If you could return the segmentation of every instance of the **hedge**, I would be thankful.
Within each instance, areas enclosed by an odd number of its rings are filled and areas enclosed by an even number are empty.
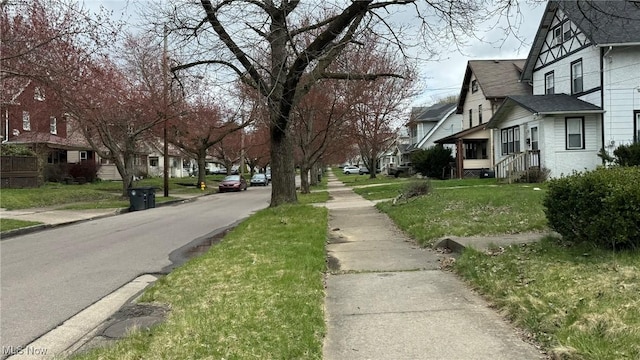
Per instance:
[[[575,173],[570,176],[552,180],[549,184],[549,190],[543,202],[547,219],[550,227],[570,242],[591,242],[601,247],[614,248],[635,248],[640,246],[640,167],[614,167],[612,168],[600,168],[596,170],[582,173]]]

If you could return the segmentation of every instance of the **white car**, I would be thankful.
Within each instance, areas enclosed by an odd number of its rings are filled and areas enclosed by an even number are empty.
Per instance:
[[[348,165],[343,168],[343,174],[349,175],[350,174],[360,174],[360,168],[356,166],[350,165]]]

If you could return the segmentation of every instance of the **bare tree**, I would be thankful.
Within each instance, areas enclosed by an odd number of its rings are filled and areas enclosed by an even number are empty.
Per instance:
[[[337,81],[332,80],[324,82],[322,90],[317,86],[302,98],[292,113],[292,125],[296,147],[299,159],[301,182],[301,193],[310,193],[310,184],[317,183],[317,168],[322,158],[329,149],[337,147],[342,138],[349,136],[347,125],[347,107],[343,90]]]
[[[390,21],[390,16],[400,9],[414,10],[420,25],[420,31],[427,43],[459,41],[465,36],[472,35],[474,22],[485,20],[500,10],[510,8],[514,2],[510,0],[496,0],[489,4],[484,0],[445,0],[421,2],[414,0],[392,1],[289,1],[222,0],[216,1],[200,0],[200,12],[194,13],[187,2],[172,5],[171,17],[175,33],[181,37],[181,44],[190,57],[173,70],[180,70],[195,66],[214,66],[227,69],[233,75],[258,90],[268,105],[270,116],[271,159],[273,171],[271,206],[297,201],[295,189],[293,145],[291,140],[290,123],[291,112],[300,99],[320,78],[373,80],[398,74],[376,73],[363,69],[353,69],[348,72],[337,73],[329,71],[330,65],[339,59],[344,49],[362,44],[365,33],[377,32],[382,39],[397,46],[401,53],[407,47],[399,21]]]

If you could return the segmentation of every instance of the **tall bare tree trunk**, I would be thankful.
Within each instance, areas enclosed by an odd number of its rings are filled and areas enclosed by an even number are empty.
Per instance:
[[[206,183],[206,149],[201,149],[198,154],[197,160],[198,164],[198,186],[204,182]]]
[[[276,127],[272,127],[271,153],[272,193],[270,206],[273,207],[288,203],[297,203],[297,199],[295,181],[295,169],[293,153],[293,144],[290,136],[287,135],[288,131],[283,131]],[[274,136],[274,132],[279,133]]]

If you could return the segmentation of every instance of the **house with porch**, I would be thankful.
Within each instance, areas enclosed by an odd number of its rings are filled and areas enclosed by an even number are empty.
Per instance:
[[[47,165],[54,166],[61,164],[75,163],[85,160],[94,159],[94,154],[87,142],[72,136],[68,132],[68,118],[63,109],[61,102],[57,100],[55,92],[50,90],[44,85],[28,79],[14,77],[3,79],[2,84],[3,100],[0,104],[0,112],[2,120],[2,143],[25,145],[31,148],[43,158],[47,158]]]
[[[478,177],[484,170],[493,168],[495,163],[492,150],[494,146],[492,130],[487,128],[486,124],[508,95],[522,95],[531,94],[532,90],[530,84],[520,81],[525,59],[506,59],[502,60],[469,60],[466,69],[459,98],[455,112],[462,117],[461,130],[448,136],[438,139],[434,143],[455,145],[455,155],[456,159],[455,176],[459,178],[470,177]]]
[[[499,178],[515,179],[531,169],[548,169],[551,177],[558,177],[575,171],[592,170],[603,163],[598,154],[602,149],[611,154],[617,146],[637,141],[640,136],[640,4],[635,0],[589,2],[579,1],[552,1],[548,2],[529,55],[524,65],[520,80],[533,86],[533,95],[510,94],[488,123],[487,128],[494,129],[494,140],[497,145],[493,155],[496,160],[495,172]]]

